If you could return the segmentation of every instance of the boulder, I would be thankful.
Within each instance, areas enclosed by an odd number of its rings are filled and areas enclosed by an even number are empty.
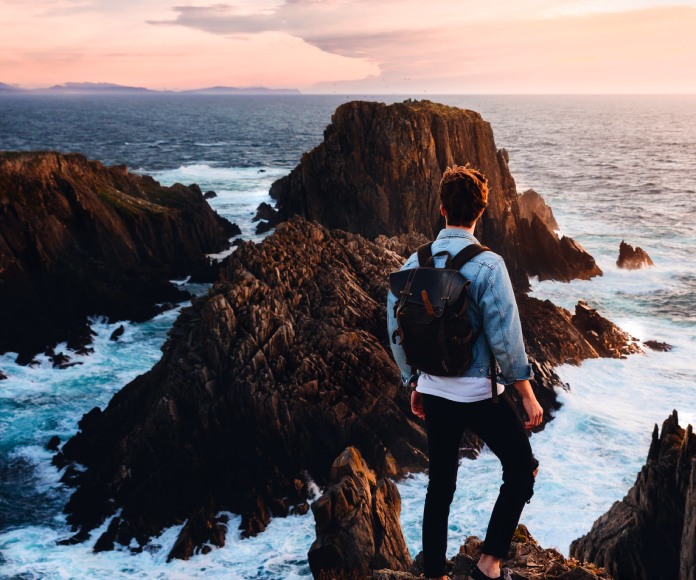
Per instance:
[[[549,212],[534,213],[533,218],[523,217],[514,181],[508,168],[508,152],[496,148],[490,124],[475,112],[426,101],[407,101],[387,106],[376,102],[354,101],[339,106],[324,134],[324,142],[303,157],[299,165],[289,174],[272,184],[270,194],[276,201],[280,221],[297,214],[331,228],[341,228],[373,239],[380,235],[392,236],[403,233],[419,232],[431,240],[444,224],[439,212],[438,183],[447,166],[469,164],[483,171],[490,184],[489,206],[477,228],[476,234],[479,240],[504,257],[514,285],[523,291],[528,288],[528,276],[567,281],[576,278],[587,279],[601,273],[593,258],[578,244],[568,238],[559,239],[553,231],[558,225],[548,221]],[[542,200],[535,207],[545,207]]]
[[[412,561],[401,530],[400,521],[401,497],[394,483],[388,478],[377,479],[356,448],[348,446],[334,462],[331,468],[328,490],[312,504],[312,511],[315,516],[317,537],[309,550],[308,559],[312,574],[316,578],[340,575],[355,577],[369,576],[373,569],[386,568],[405,571],[410,568]]]
[[[694,580],[696,576],[696,437],[690,424],[684,429],[679,426],[677,411],[663,423],[661,432],[655,427],[646,463],[638,475],[635,483],[623,500],[615,502],[611,508],[595,522],[589,533],[573,542],[569,548],[572,556],[594,562],[606,568],[616,580]]]
[[[106,167],[77,154],[64,155],[52,152],[0,153],[0,328],[11,328],[12,332],[0,332],[0,352],[18,352],[20,361],[30,361],[32,355],[57,342],[68,339],[78,329],[86,327],[87,315],[104,315],[112,319],[146,320],[161,310],[156,304],[178,302],[190,295],[174,287],[167,280],[182,276],[207,260],[205,254],[228,248],[230,223],[216,215],[205,201],[198,187],[179,185],[163,187],[150,177],[130,174],[124,166]],[[80,347],[92,339],[82,331]]]
[[[642,248],[638,247],[634,249],[631,245],[626,243],[622,240],[620,244],[619,252],[619,256],[616,263],[619,268],[628,269],[639,269],[655,265],[650,257]]]

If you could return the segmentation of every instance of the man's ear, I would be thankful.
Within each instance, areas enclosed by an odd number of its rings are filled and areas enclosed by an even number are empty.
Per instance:
[[[439,209],[442,216],[446,219],[447,219],[447,214],[442,204],[441,203]]]

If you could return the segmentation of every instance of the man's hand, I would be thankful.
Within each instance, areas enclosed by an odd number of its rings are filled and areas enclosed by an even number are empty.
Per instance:
[[[522,402],[525,410],[528,416],[528,421],[526,421],[524,425],[525,429],[530,429],[539,425],[543,418],[543,409],[538,402],[535,396],[530,383],[528,380],[515,381],[514,386],[522,398]]]
[[[415,415],[421,419],[425,419],[425,414],[423,408],[422,393],[414,390],[411,395],[411,409],[414,415]]]
[[[533,394],[531,397],[523,397],[522,402],[529,419],[524,425],[526,430],[537,426],[542,422],[543,416],[543,409]]]

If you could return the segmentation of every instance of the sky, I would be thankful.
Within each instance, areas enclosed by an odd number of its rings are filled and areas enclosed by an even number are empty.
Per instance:
[[[214,86],[293,88],[310,93],[486,94],[629,93],[696,93],[696,0],[677,3],[654,0],[487,0],[217,0],[0,0],[0,82],[35,88],[70,82],[110,82],[124,85],[176,90]]]

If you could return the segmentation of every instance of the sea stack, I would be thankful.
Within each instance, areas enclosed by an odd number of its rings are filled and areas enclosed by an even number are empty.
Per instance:
[[[655,265],[654,263],[648,254],[642,248],[638,247],[634,249],[631,245],[626,243],[622,240],[620,244],[619,252],[619,256],[616,263],[619,268],[628,269],[639,269]]]
[[[504,150],[497,150],[490,124],[476,112],[431,102],[409,100],[388,106],[377,102],[353,101],[338,107],[325,131],[323,143],[305,155],[293,172],[272,184],[270,195],[277,200],[278,220],[284,220],[293,215],[300,215],[330,228],[341,228],[373,239],[380,234],[391,236],[402,233],[419,232],[432,239],[444,224],[439,211],[438,184],[447,166],[470,164],[487,175],[490,189],[489,205],[478,225],[476,235],[481,242],[503,256],[512,280],[518,289],[525,290],[529,287],[528,276],[566,281],[576,278],[587,279],[602,273],[593,258],[576,242],[566,237],[559,239],[554,230],[558,227],[549,211],[538,211],[545,206],[538,193],[535,202],[525,202],[526,209],[523,216],[514,180],[508,168],[508,153]]]
[[[125,166],[106,167],[81,155],[46,152],[5,153],[0,153],[0,329],[0,352],[20,352],[20,359],[28,362],[33,354],[59,341],[68,340],[78,348],[89,341],[89,332],[84,329],[87,315],[104,315],[113,319],[145,320],[158,312],[157,303],[177,302],[189,297],[169,283],[169,279],[183,276],[208,264],[207,254],[227,248],[232,225],[212,211],[198,187],[178,185],[163,187],[150,177],[130,174]]]

